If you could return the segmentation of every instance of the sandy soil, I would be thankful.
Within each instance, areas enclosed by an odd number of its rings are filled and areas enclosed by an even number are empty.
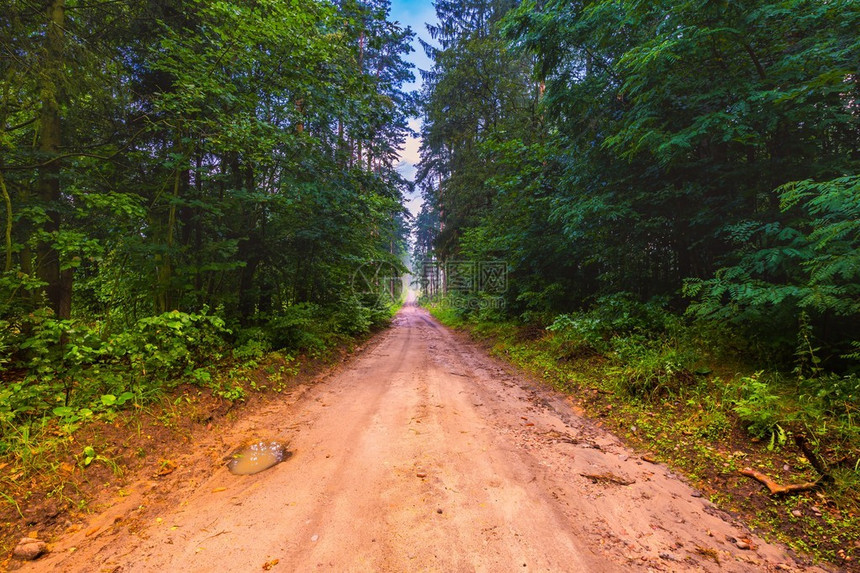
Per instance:
[[[393,327],[370,342],[358,356],[314,384],[300,387],[281,401],[191,443],[188,454],[176,457],[177,469],[165,477],[148,476],[132,486],[86,526],[50,544],[51,553],[21,567],[23,571],[339,571],[805,571],[784,548],[766,543],[732,521],[666,468],[643,460],[609,433],[576,414],[566,398],[520,376],[460,336],[443,328],[422,309],[407,305],[395,319]],[[224,458],[241,443],[262,438],[288,441],[293,456],[282,464],[254,476],[234,476],[224,468]],[[740,549],[733,540],[750,543],[750,549]]]

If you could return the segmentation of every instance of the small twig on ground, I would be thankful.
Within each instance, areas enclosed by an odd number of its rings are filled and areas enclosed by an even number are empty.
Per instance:
[[[695,548],[696,552],[704,557],[710,558],[718,565],[720,565],[719,554],[715,549],[703,547],[698,545]]]
[[[608,473],[596,474],[591,474],[581,473],[580,475],[589,479],[594,483],[601,482],[607,482],[625,486],[634,484],[635,480],[626,479],[607,472]]]

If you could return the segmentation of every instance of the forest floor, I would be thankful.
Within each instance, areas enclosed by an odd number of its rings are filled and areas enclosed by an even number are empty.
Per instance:
[[[423,309],[408,305],[394,318],[393,325],[340,366],[237,415],[199,421],[198,429],[172,444],[160,464],[146,463],[135,474],[104,488],[91,513],[48,542],[49,552],[33,562],[9,562],[23,571],[304,571],[318,569],[349,571],[820,571],[782,547],[762,540],[665,467],[628,448],[610,432],[582,416],[572,400],[491,357],[465,335],[445,329]],[[233,476],[224,465],[237,446],[262,439],[286,442],[293,456],[273,468],[251,476]]]

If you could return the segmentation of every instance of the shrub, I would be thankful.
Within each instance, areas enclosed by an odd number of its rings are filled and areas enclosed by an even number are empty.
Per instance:
[[[364,306],[356,297],[346,297],[339,302],[332,316],[334,327],[337,332],[346,335],[357,335],[367,333],[380,319],[382,314],[386,314],[382,308]]]
[[[624,337],[616,337],[612,339],[613,356],[621,365],[610,369],[610,373],[613,377],[618,390],[633,396],[651,398],[661,394],[676,394],[695,384],[695,379],[689,368],[695,359],[694,354],[667,341],[650,341],[642,335],[631,335]]]
[[[182,374],[189,374],[196,368],[220,360],[226,347],[225,337],[229,333],[220,317],[208,314],[205,309],[199,314],[189,314],[174,310],[157,316],[142,319],[130,330],[119,334],[109,340],[105,349],[108,355],[115,361],[128,363],[134,373],[142,379],[157,380],[166,380]]]
[[[319,306],[312,303],[298,303],[287,307],[276,313],[265,315],[261,314],[256,317],[256,321],[262,321],[262,328],[266,331],[272,348],[297,350],[302,349],[321,349],[326,347],[326,325],[321,324],[321,318],[322,314]]]
[[[749,433],[759,438],[771,438],[771,448],[776,440],[784,441],[785,432],[783,428],[787,423],[794,420],[795,416],[784,410],[784,400],[772,389],[771,385],[761,379],[762,372],[758,372],[750,376],[741,378],[741,387],[742,397],[736,401],[733,410],[746,425]]]

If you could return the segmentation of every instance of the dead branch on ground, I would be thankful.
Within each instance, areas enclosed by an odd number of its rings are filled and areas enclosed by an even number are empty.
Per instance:
[[[814,490],[819,487],[821,480],[813,482],[809,482],[794,484],[782,485],[778,484],[768,476],[750,468],[745,468],[738,473],[754,479],[765,485],[773,496],[786,495]]]

